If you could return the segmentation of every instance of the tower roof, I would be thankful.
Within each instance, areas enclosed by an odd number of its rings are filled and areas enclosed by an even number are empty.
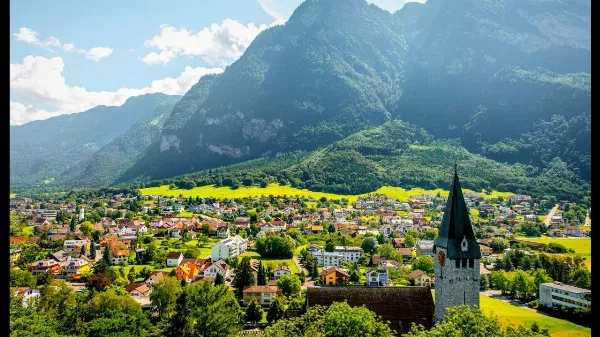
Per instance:
[[[439,229],[439,234],[435,242],[436,246],[447,248],[447,255],[449,259],[468,258],[481,259],[480,247],[476,240],[470,220],[468,211],[461,188],[455,164],[455,171],[453,180],[441,223]],[[462,240],[466,240],[467,245],[463,251]]]

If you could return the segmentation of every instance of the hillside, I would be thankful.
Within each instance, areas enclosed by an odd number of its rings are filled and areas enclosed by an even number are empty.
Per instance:
[[[532,165],[540,172],[551,169],[554,158],[558,158],[579,178],[590,181],[591,14],[589,1],[544,1],[496,0],[486,1],[430,0],[424,4],[410,3],[393,15],[361,0],[308,0],[299,6],[285,25],[273,27],[260,34],[241,57],[222,74],[202,86],[200,95],[194,90],[187,94],[194,98],[187,106],[186,123],[178,122],[162,135],[160,146],[156,145],[118,181],[164,178],[178,174],[237,163],[265,156],[273,157],[296,151],[310,151],[327,146],[354,133],[396,118],[421,126],[438,139],[457,139],[470,152],[503,162]]]
[[[469,152],[456,141],[437,140],[423,129],[395,119],[378,127],[362,131],[317,151],[295,153],[275,159],[264,158],[212,170],[207,170],[174,178],[155,181],[144,186],[167,185],[173,183],[180,187],[188,188],[207,185],[226,186],[247,186],[272,183],[289,184],[293,187],[342,194],[357,194],[371,192],[385,185],[400,186],[405,188],[420,187],[430,189],[447,188],[456,162],[461,173],[461,182],[464,188],[480,191],[484,189],[541,195],[551,195],[577,201],[587,194],[589,186],[567,169],[564,162],[554,160],[545,171],[538,172],[533,167],[520,164],[503,164]]]
[[[165,122],[173,109],[173,104],[166,104],[158,107],[145,119],[135,124],[108,144],[104,146],[88,159],[81,162],[61,174],[54,184],[59,185],[73,187],[103,187],[112,185],[118,177],[119,177],[138,161],[150,146],[157,143],[160,139],[161,131]]]
[[[17,188],[31,187],[42,184],[43,180],[52,180],[58,178],[61,173],[86,159],[126,131],[136,123],[154,114],[157,107],[164,107],[168,110],[181,97],[161,94],[149,94],[130,98],[121,106],[99,106],[84,112],[60,116],[10,127],[10,180],[11,188]]]

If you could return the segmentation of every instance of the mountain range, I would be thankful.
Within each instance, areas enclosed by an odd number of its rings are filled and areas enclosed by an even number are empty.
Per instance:
[[[591,149],[591,13],[589,0],[429,0],[425,3],[408,3],[394,15],[362,0],[305,0],[284,25],[271,27],[259,34],[242,56],[221,74],[205,76],[182,97],[159,96],[170,103],[142,111],[122,110],[118,119],[112,118],[99,107],[80,114],[57,117],[11,128],[11,189],[30,187],[52,178],[56,179],[44,187],[104,186],[118,184],[156,184],[171,181],[189,184],[216,183],[234,184],[248,169],[249,175],[315,189],[342,192],[367,192],[382,184],[421,186],[444,186],[441,174],[451,169],[455,161],[466,170],[465,187],[502,189],[558,195],[567,198],[581,198],[589,190]],[[72,136],[65,138],[61,133],[78,115],[107,117],[102,127],[92,133],[69,127]],[[49,139],[62,147],[42,147]]]

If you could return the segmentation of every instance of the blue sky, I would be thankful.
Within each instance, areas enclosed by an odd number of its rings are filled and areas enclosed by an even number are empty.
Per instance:
[[[50,1],[28,0],[10,0],[11,125],[21,124],[32,120],[43,119],[61,114],[84,111],[98,105],[121,105],[128,97],[151,92],[163,92],[169,94],[184,94],[202,75],[220,72],[237,59],[260,32],[270,26],[284,23],[302,0],[102,0],[62,0]],[[393,12],[400,8],[405,0],[367,0]]]

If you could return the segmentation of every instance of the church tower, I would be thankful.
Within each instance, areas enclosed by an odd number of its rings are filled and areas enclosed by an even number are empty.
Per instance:
[[[455,171],[453,181],[440,226],[438,236],[434,243],[435,263],[435,320],[438,321],[443,319],[448,307],[466,304],[472,306],[479,306],[480,268],[481,251],[475,237],[460,184],[455,165]]]

